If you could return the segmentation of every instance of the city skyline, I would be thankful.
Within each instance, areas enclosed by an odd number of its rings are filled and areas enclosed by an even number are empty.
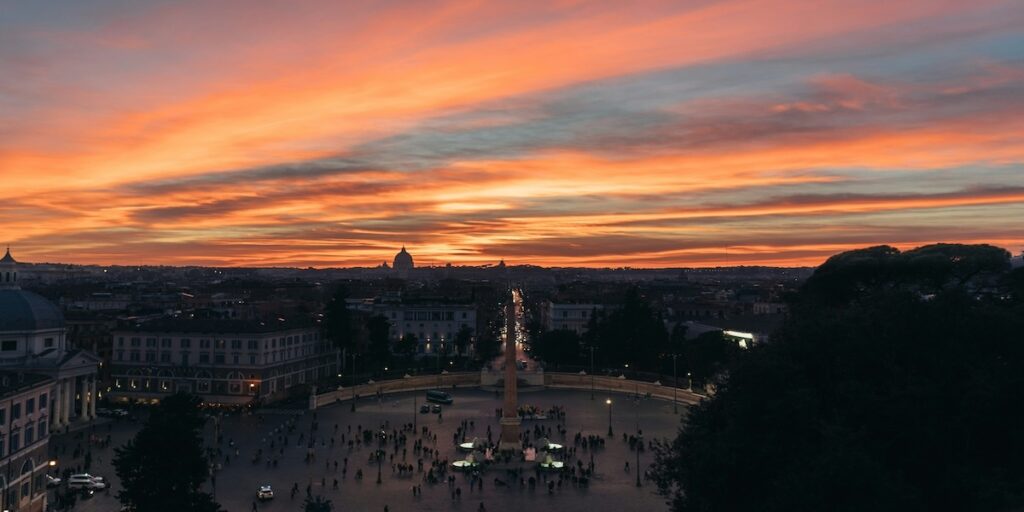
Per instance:
[[[287,3],[99,2],[48,5],[25,2],[0,4],[0,202],[5,238],[20,261],[86,264],[335,267],[380,265],[406,243],[419,265],[525,264],[586,267],[815,266],[837,252],[881,243],[904,249],[936,242],[991,243],[1019,254],[1024,245],[1024,228],[1012,221],[1024,213],[1024,6],[1011,1],[804,2],[752,1],[611,3],[561,2],[498,4],[462,2],[305,3],[301,9]]]

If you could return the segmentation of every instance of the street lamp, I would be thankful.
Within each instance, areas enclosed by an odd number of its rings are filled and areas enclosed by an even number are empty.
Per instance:
[[[608,438],[613,436],[612,422],[611,409],[612,401],[610,398],[605,400],[608,407],[609,420],[608,427]]]
[[[642,439],[642,433],[638,429],[637,442],[635,447],[636,455],[636,487],[642,487],[640,473],[641,469],[640,464],[640,451],[642,447],[643,440]]]
[[[688,371],[687,373],[688,383],[688,391],[692,392],[692,381],[691,372]]]
[[[356,408],[355,379],[355,359],[357,354],[351,354],[352,362],[352,372],[351,381],[352,391],[351,412],[355,412]]]
[[[678,354],[673,353],[675,354],[671,354],[673,361],[673,397],[674,413],[678,414],[677,391],[678,386],[677,371],[677,367],[676,363]]]
[[[383,450],[379,449],[377,450],[378,472],[376,483],[381,484],[382,482],[381,469],[383,454]]]
[[[591,393],[590,399],[594,401],[594,387],[595,383],[594,370],[594,351],[595,347],[592,345],[589,347],[590,351],[590,355]]]

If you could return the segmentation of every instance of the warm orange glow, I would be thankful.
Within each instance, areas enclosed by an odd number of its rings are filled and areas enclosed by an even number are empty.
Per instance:
[[[452,0],[428,6],[305,2],[302,6],[183,2],[95,14],[103,23],[39,11],[0,28],[0,219],[6,239],[26,261],[302,266],[377,265],[406,242],[421,264],[527,263],[544,265],[647,266],[742,264],[816,264],[836,251],[880,242],[905,247],[936,241],[998,242],[1017,252],[1024,244],[1024,229],[1011,221],[1024,211],[1024,71],[1006,46],[1024,48],[1024,10],[1010,0],[820,1],[811,8],[794,0],[731,0],[689,5],[679,2],[573,2],[477,3]]]

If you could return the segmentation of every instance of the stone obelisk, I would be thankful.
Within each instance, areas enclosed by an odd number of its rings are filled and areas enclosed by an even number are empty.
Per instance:
[[[506,306],[505,372],[504,383],[504,405],[500,422],[501,428],[499,450],[504,452],[509,451],[519,452],[521,450],[520,431],[521,421],[518,414],[517,393],[516,340],[516,313],[515,294]]]

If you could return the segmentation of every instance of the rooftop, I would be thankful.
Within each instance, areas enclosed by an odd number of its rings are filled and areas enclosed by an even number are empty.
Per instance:
[[[4,370],[0,370],[0,397],[4,398],[25,391],[43,384],[47,381],[52,380],[49,376],[36,373],[27,373],[23,371]]]
[[[165,318],[143,322],[127,327],[119,329],[117,331],[139,332],[207,333],[228,334],[241,333],[266,333],[313,327],[316,325],[311,321],[303,318],[282,320],[264,320],[206,319]]]

